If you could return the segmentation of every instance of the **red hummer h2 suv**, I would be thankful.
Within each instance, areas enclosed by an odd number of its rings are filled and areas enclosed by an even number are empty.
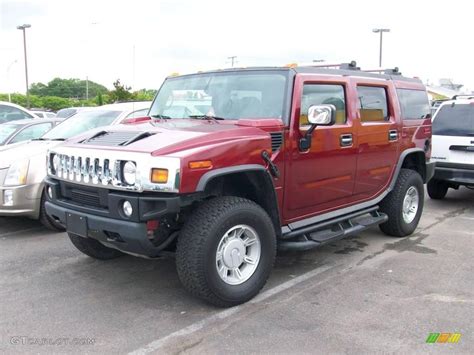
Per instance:
[[[278,250],[307,250],[362,231],[377,224],[389,236],[402,237],[411,234],[417,226],[423,209],[424,186],[433,174],[434,166],[430,161],[431,141],[430,107],[425,89],[420,80],[403,77],[395,69],[379,74],[363,72],[353,62],[342,68],[333,69],[312,67],[256,68],[221,70],[166,78],[158,92],[147,117],[132,120],[128,124],[94,130],[48,152],[47,213],[65,227],[74,246],[86,255],[103,260],[115,258],[125,253],[152,258],[168,251],[175,252],[178,275],[185,287],[195,295],[217,306],[233,306],[249,300],[261,290],[270,274]]]

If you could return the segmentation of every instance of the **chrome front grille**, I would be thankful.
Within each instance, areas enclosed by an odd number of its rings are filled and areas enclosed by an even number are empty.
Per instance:
[[[95,187],[105,187],[109,189],[136,191],[152,191],[179,192],[179,176],[181,160],[176,157],[159,156],[155,157],[148,153],[113,150],[82,148],[60,146],[48,152],[47,169],[50,177],[80,185]],[[124,166],[128,161],[136,165],[135,184],[127,184],[122,173]],[[151,182],[150,172],[154,168],[168,169],[168,181],[163,183],[155,183]]]
[[[52,153],[49,158],[48,171],[49,173],[62,179],[81,183],[106,186],[111,185],[120,187],[127,187],[125,183],[122,182],[121,176],[121,167],[122,161],[103,158],[97,158],[89,156],[78,156],[62,154],[56,154]],[[57,158],[56,170],[53,160]]]

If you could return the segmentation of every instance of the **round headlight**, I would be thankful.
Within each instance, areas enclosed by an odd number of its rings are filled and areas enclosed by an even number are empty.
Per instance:
[[[134,162],[129,161],[124,164],[123,169],[123,174],[124,182],[129,185],[135,185],[136,181],[136,166]]]
[[[55,154],[53,157],[52,161],[52,165],[54,173],[57,173],[59,168],[60,159],[58,154]]]
[[[125,216],[130,217],[133,213],[133,208],[130,202],[128,201],[124,201],[122,207],[123,212]]]

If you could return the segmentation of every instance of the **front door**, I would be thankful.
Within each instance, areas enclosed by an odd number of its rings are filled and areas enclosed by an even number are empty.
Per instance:
[[[286,186],[284,199],[285,209],[284,219],[289,222],[318,214],[349,202],[352,195],[355,181],[357,145],[357,139],[354,133],[352,110],[348,101],[349,83],[347,78],[337,76],[333,77],[312,75],[296,76],[290,130],[290,139],[292,143],[288,158],[288,169],[286,169]],[[312,134],[312,146],[307,150],[301,151],[299,147],[299,141],[310,127],[307,120],[308,108],[312,105],[329,104],[336,106],[336,122],[334,126],[317,127]]]

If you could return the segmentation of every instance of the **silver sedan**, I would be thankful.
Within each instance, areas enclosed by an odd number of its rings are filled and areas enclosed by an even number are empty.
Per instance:
[[[47,150],[59,144],[63,141],[91,130],[104,126],[122,123],[124,120],[146,115],[151,102],[135,102],[107,105],[82,111],[61,123],[52,129],[41,138],[24,143],[0,152],[0,216],[24,216],[39,220],[47,227],[54,230],[62,230],[61,226],[49,217],[44,210],[44,186],[43,181],[46,176],[46,166],[45,162]]]

